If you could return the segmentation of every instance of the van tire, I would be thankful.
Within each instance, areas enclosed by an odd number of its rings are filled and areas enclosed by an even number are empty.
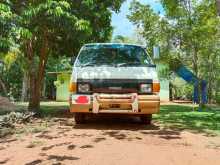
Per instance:
[[[143,124],[145,124],[150,125],[152,120],[152,114],[146,114],[148,115],[144,115],[140,116],[141,122]]]
[[[81,124],[85,123],[85,114],[79,113],[75,113],[74,117],[76,125],[77,124]]]

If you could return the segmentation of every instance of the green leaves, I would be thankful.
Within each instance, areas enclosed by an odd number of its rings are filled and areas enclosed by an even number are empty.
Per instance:
[[[141,29],[141,35],[145,38],[147,43],[146,43],[149,52],[152,52],[153,46],[159,44],[162,39],[161,32],[162,32],[161,28],[165,28],[165,23],[162,27],[161,25],[162,21],[158,14],[153,11],[149,5],[144,5],[137,1],[133,1],[130,8],[131,12],[131,13],[128,17],[130,21],[131,21],[136,25],[138,29]]]
[[[4,4],[0,3],[0,11],[1,11],[0,15],[1,17],[0,18],[3,19],[7,19],[11,18],[12,14],[12,12],[10,10],[9,6],[8,6]]]
[[[121,4],[124,0],[105,1],[95,0],[15,0],[1,0],[0,5],[0,53],[5,55],[12,47],[18,47],[21,53],[19,55],[22,59],[23,63],[15,66],[22,70],[26,70],[34,79],[40,82],[36,84],[42,84],[43,77],[42,76],[45,71],[45,65],[49,59],[49,65],[56,65],[58,62],[63,64],[58,68],[70,68],[66,61],[63,63],[62,58],[66,56],[71,56],[76,55],[83,44],[90,42],[104,42],[110,39],[112,33],[111,20],[111,16],[112,12],[109,10],[119,11]],[[40,91],[40,86],[36,86],[36,91],[30,93],[33,95]],[[56,59],[57,61],[51,63],[50,59]],[[35,84],[31,84],[32,87]],[[55,58],[50,58],[51,56]]]
[[[88,32],[86,33],[91,34],[92,30],[90,27],[90,22],[89,22],[85,20],[80,20],[75,23],[75,24],[78,30]]]
[[[32,33],[28,30],[30,29],[25,28],[21,28],[18,30],[20,34],[20,38],[27,39],[31,39],[32,35]]]
[[[150,6],[141,4],[137,1],[133,1],[130,9],[131,11],[129,18],[137,27],[142,30],[141,34],[145,39],[150,51],[153,45],[159,44],[161,48],[161,57],[160,61],[169,65],[171,70],[175,70],[176,66],[180,65],[181,63],[193,70],[194,74],[198,76],[199,78],[204,79],[208,82],[210,97],[212,96],[215,90],[220,91],[219,84],[219,74],[220,62],[218,58],[220,53],[219,44],[220,46],[220,20],[217,16],[215,0],[202,0],[198,1],[194,0],[161,0],[164,10],[164,15],[162,18],[150,8]]]
[[[58,4],[64,8],[67,9],[71,9],[70,3],[66,1],[59,1]]]
[[[11,21],[13,17],[13,15],[10,9],[10,7],[5,4],[1,3],[0,4],[0,52],[6,52],[8,51],[11,44],[11,40],[12,41],[10,37],[11,36],[10,33],[12,27],[12,23]]]

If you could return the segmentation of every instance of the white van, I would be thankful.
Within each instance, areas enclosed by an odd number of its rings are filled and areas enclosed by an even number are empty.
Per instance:
[[[156,68],[151,59],[142,46],[128,44],[106,43],[96,43],[92,44],[87,44],[82,47],[75,61],[72,73],[70,88],[70,111],[75,113],[75,119],[76,123],[83,123],[87,114],[91,113],[96,114],[104,114],[108,113],[115,114],[122,114],[139,116],[142,122],[149,124],[151,124],[152,114],[159,112],[160,102],[159,94],[160,88]]]

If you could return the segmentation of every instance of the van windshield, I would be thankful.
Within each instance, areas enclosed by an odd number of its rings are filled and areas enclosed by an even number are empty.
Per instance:
[[[139,46],[127,45],[86,45],[81,50],[76,62],[76,66],[84,67],[85,66],[100,66],[104,65],[111,66],[119,66],[117,67],[124,66],[137,66],[148,65],[152,65],[152,61],[151,60],[143,48]]]

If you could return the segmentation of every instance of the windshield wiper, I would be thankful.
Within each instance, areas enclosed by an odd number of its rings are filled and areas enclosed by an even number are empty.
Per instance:
[[[84,64],[86,65],[81,65],[81,67],[94,66],[96,65],[94,64]]]
[[[107,64],[93,63],[87,63],[79,66],[81,67],[94,66],[100,66],[105,67],[112,66],[114,65]]]
[[[94,63],[87,63],[80,65],[80,67],[95,66],[97,64]]]

